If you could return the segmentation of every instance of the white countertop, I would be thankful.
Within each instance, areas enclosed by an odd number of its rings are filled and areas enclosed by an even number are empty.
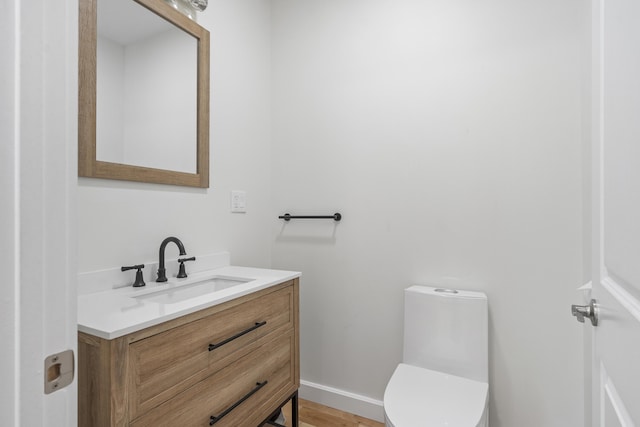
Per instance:
[[[146,286],[140,288],[124,287],[79,295],[78,300],[78,331],[107,339],[113,339],[170,320],[246,295],[301,276],[300,272],[233,266],[226,266],[210,270],[191,274],[188,278],[183,279],[169,278],[169,282],[165,283],[148,282]],[[143,296],[173,289],[176,290],[183,286],[195,283],[214,276],[233,279],[238,278],[250,281],[235,286],[202,295],[169,303],[159,303]]]

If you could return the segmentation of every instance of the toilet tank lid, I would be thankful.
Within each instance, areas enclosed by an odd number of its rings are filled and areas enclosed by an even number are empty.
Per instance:
[[[413,285],[405,289],[405,292],[412,292],[432,295],[436,296],[449,297],[473,299],[488,299],[485,293],[477,291],[471,291],[456,289],[445,287],[436,287],[421,285]]]

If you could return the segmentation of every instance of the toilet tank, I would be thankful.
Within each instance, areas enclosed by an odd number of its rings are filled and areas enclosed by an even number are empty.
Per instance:
[[[488,312],[486,295],[481,292],[454,290],[423,286],[411,286],[405,290],[403,362],[408,364],[446,373],[483,382],[488,382]]]

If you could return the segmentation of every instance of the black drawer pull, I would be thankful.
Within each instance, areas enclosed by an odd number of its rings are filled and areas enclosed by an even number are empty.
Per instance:
[[[262,326],[266,325],[267,321],[262,321],[264,322],[255,323],[255,325],[237,334],[218,343],[213,344],[209,344],[208,348],[209,352],[224,345],[250,332]]]
[[[238,401],[230,407],[228,408],[218,416],[211,416],[210,419],[209,426],[213,425],[219,421],[250,397],[269,382],[266,380],[260,383],[256,383],[256,387],[253,389]]]

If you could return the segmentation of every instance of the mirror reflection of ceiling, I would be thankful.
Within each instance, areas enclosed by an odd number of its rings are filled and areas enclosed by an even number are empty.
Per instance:
[[[98,1],[98,33],[102,36],[110,39],[122,45],[127,45],[149,37],[155,34],[167,31],[172,25],[154,13],[132,0],[109,0],[107,1]]]

